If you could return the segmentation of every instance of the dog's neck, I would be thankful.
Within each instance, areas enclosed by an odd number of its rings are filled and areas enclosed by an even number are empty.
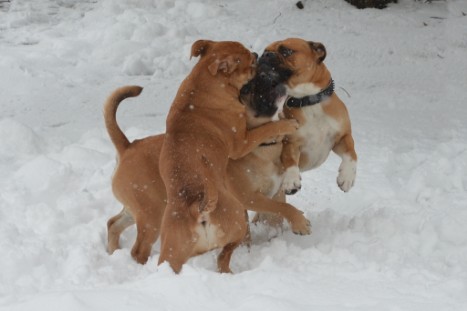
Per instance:
[[[296,97],[289,97],[287,100],[285,105],[290,108],[299,108],[303,107],[310,106],[320,103],[329,98],[334,92],[334,80],[331,78],[329,83],[327,87],[314,94],[298,98]]]

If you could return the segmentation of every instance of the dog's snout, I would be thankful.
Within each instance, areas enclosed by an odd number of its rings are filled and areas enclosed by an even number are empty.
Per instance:
[[[278,66],[280,62],[279,58],[278,58],[276,53],[269,51],[265,51],[262,55],[258,60],[258,65],[263,66],[265,66],[265,70],[266,68],[273,69],[274,71],[274,67]]]
[[[268,59],[273,58],[275,57],[275,53],[270,51],[265,51],[262,56],[262,58],[266,58]]]

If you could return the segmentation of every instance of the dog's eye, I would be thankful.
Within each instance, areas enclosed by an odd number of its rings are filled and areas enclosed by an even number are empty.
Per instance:
[[[291,56],[294,52],[294,51],[290,49],[283,46],[280,46],[279,48],[279,52],[283,57],[287,57]]]

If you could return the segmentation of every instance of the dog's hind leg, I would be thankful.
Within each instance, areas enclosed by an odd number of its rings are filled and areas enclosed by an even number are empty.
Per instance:
[[[254,217],[252,221],[253,224],[261,223],[265,224],[275,229],[279,232],[283,232],[283,222],[284,218],[278,214],[263,212],[257,212]],[[272,198],[272,200],[279,202],[286,203],[285,193],[282,191],[278,191]]]
[[[218,268],[218,272],[223,273],[232,273],[231,269],[230,268],[230,261],[234,250],[241,244],[243,240],[240,241],[231,243],[230,243],[224,246],[224,247],[221,252],[218,256],[217,261]]]
[[[136,241],[133,247],[131,252],[132,256],[137,262],[141,264],[145,264],[149,257],[151,252],[152,246],[158,238],[160,233],[161,220],[161,216],[156,217],[150,216],[152,217],[141,217],[136,221],[137,229],[137,236]]]
[[[219,210],[225,211],[226,214],[218,216],[224,218],[229,219],[229,221],[223,223],[221,229],[230,234],[230,238],[226,240],[224,246],[217,259],[218,272],[223,273],[232,273],[230,266],[230,261],[234,250],[245,241],[249,234],[248,214],[244,208],[244,205],[233,195],[227,191],[220,192],[219,201]]]
[[[282,222],[281,216],[282,217],[286,218],[290,224],[292,230],[295,234],[306,235],[311,234],[311,225],[309,220],[305,218],[302,212],[290,204],[284,202],[273,200],[267,197],[260,193],[256,193],[253,197],[247,199],[249,200],[242,199],[249,210],[251,210],[262,213],[271,213],[275,215],[268,220],[272,221],[276,220],[279,226]],[[261,218],[255,220],[260,220]]]
[[[249,211],[245,210],[245,218],[247,225],[247,232],[242,242],[242,244],[246,246],[248,249],[249,252],[251,248],[252,239],[251,236],[251,232],[249,224],[249,217],[248,212]]]
[[[135,223],[135,222],[132,216],[125,207],[124,207],[120,213],[116,215],[109,219],[107,223],[108,239],[108,244],[107,249],[109,254],[112,254],[115,250],[120,248],[119,245],[119,239],[122,232],[127,228]]]
[[[160,254],[158,262],[158,266],[165,262],[168,262],[173,271],[178,274],[182,269],[183,264],[187,262],[190,257],[194,255],[194,246],[192,234],[190,230],[190,224],[184,219],[179,219],[176,215],[169,213],[165,213],[163,218],[161,230],[161,245]]]

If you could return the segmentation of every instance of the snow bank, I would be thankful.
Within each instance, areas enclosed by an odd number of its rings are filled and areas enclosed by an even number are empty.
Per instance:
[[[0,119],[0,136],[2,139],[0,142],[0,156],[10,158],[21,157],[25,155],[32,155],[40,153],[42,144],[40,137],[30,128],[12,119]]]

